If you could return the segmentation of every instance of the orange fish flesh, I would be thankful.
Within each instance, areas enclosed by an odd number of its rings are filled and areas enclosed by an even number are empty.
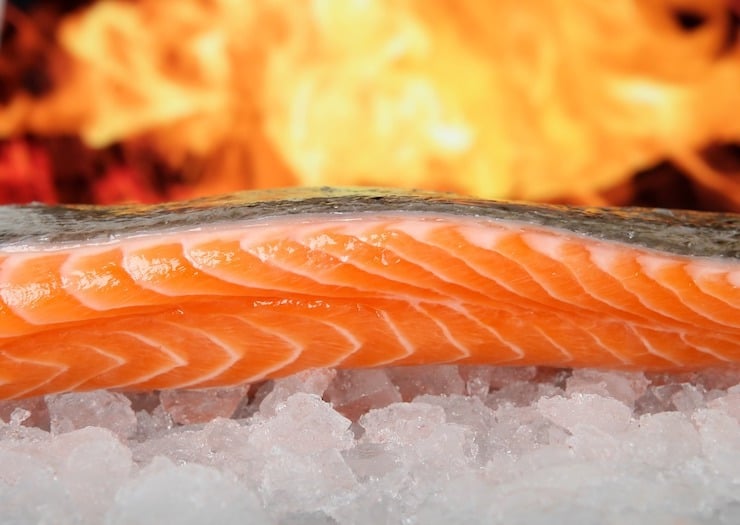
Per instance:
[[[682,370],[740,364],[740,218],[736,215],[640,209],[591,209],[485,201],[434,193],[322,188],[263,191],[156,206],[0,206],[0,398],[17,398],[59,392],[111,388],[131,390],[221,387],[283,376],[310,368],[456,363],[663,370]]]

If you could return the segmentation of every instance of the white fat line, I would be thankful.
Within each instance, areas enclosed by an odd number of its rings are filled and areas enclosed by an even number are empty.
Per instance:
[[[352,345],[350,352],[343,356],[333,363],[326,366],[333,368],[339,367],[346,359],[355,354],[363,347],[362,342],[357,338],[348,330],[332,322],[326,321],[319,321],[326,325],[331,327],[337,331],[341,335]]]
[[[113,333],[129,336],[166,355],[172,360],[172,364],[168,367],[156,371],[148,375],[141,376],[127,383],[122,384],[118,388],[147,382],[166,374],[179,367],[186,365],[187,361],[178,354],[170,349],[165,345],[160,342],[137,333],[128,331],[117,331]]]
[[[172,350],[166,345],[160,341],[148,337],[136,332],[126,331],[121,330],[116,332],[116,333],[130,336],[146,344],[155,348],[171,358],[175,365],[176,368],[188,364],[188,361],[180,354]],[[168,324],[164,322],[158,322],[157,325]]]
[[[145,290],[151,291],[163,295],[171,296],[174,294],[160,290],[162,287],[156,284],[161,279],[165,279],[170,275],[183,268],[181,260],[176,258],[155,257],[151,258],[142,255],[129,253],[124,253],[122,260],[121,267],[136,285]],[[183,260],[192,267],[189,261],[183,257]]]
[[[65,373],[69,370],[69,365],[57,363],[50,363],[46,361],[19,358],[0,351],[0,355],[12,361],[23,364],[31,363],[31,364],[44,366],[56,370],[52,375],[41,382],[32,387],[14,394],[11,399],[19,398],[27,395],[31,393],[56,379],[56,378]],[[3,384],[11,384],[7,382]]]
[[[62,293],[85,308],[89,308],[68,290],[68,282],[61,270],[54,275],[52,282],[25,282],[17,285],[12,275],[16,268],[25,266],[29,260],[43,258],[43,256],[33,255],[31,256],[11,256],[0,264],[0,300],[13,314],[26,322],[35,326],[45,326],[59,322],[65,322],[70,320],[66,319],[49,321],[45,318],[39,321],[37,312],[34,316],[32,304],[48,298],[57,293]]]
[[[583,330],[584,333],[595,341],[597,344],[599,346],[607,352],[615,357],[624,364],[627,365],[632,364],[632,361],[620,353],[610,346],[603,342],[603,340],[597,335],[588,330]]]
[[[120,248],[108,246],[103,248],[85,248],[68,252],[66,260],[59,268],[60,281],[65,292],[86,308],[97,311],[107,311],[117,306],[110,306],[110,302],[98,303],[90,296],[102,293],[107,288],[120,286],[120,281],[109,274],[102,274],[94,270],[90,271],[81,270],[76,267],[79,261],[91,256],[96,256],[108,252],[116,252],[121,253]],[[113,263],[113,258],[108,261]],[[129,273],[126,269],[125,273]]]
[[[0,300],[13,315],[34,326],[44,326],[55,323],[44,320],[40,321],[36,319],[33,319],[33,315],[28,311],[29,304],[48,298],[55,290],[57,286],[52,286],[47,283],[27,283],[20,285],[12,284],[12,281],[4,280],[0,276]]]
[[[539,232],[525,232],[520,235],[521,239],[530,249],[558,262],[562,261],[563,256],[560,250],[570,241],[565,239],[560,235],[556,235]]]
[[[209,255],[202,255],[206,252],[193,243],[183,241],[183,255],[190,265],[197,271],[223,282],[233,284],[248,289],[259,290],[264,292],[297,294],[306,292],[296,291],[295,287],[288,285],[282,285],[277,281],[267,283],[259,279],[259,271],[253,277],[244,273],[237,275],[230,271],[224,272],[218,265],[212,266],[203,262]],[[275,263],[276,261],[265,258],[262,262],[265,266],[269,266],[286,273],[292,273],[306,278],[320,286],[325,286],[325,284],[317,280],[310,274],[303,274]],[[251,256],[260,258],[259,254],[251,252],[249,248],[245,248],[240,244],[239,251]],[[234,254],[227,254],[227,258],[233,258]],[[202,252],[202,254],[196,257],[196,252]]]
[[[304,347],[298,342],[279,331],[265,327],[236,314],[226,314],[224,317],[232,318],[259,331],[272,335],[284,341],[287,345],[293,349],[293,352],[284,360],[256,375],[246,379],[241,383],[258,381],[263,379],[287,366],[292,364],[302,355]],[[240,359],[249,359],[249,352],[247,351]]]
[[[527,295],[523,294],[519,291],[511,286],[507,281],[490,274],[485,267],[462,258],[447,247],[430,239],[425,239],[425,242],[430,245],[441,249],[449,254],[453,258],[459,261],[481,277],[494,283],[514,295],[537,304],[548,306],[549,305]],[[490,247],[482,246],[478,243],[472,242],[463,234],[463,236],[472,244],[486,250],[493,251]],[[516,261],[512,261],[528,273],[526,268],[522,268]],[[499,252],[495,252],[504,257],[510,259]],[[506,236],[512,232],[505,232]],[[499,234],[504,236],[504,233]],[[543,290],[547,293],[547,290]]]
[[[484,323],[478,318],[472,314],[462,305],[446,305],[472,321],[493,335],[501,344],[507,347],[519,357],[502,361],[498,361],[499,364],[506,363],[512,363],[522,359],[525,355],[525,352],[518,346],[505,339],[496,329]]]
[[[473,354],[468,348],[457,340],[452,334],[447,325],[437,318],[422,306],[419,304],[411,303],[410,306],[421,313],[424,314],[436,324],[443,334],[452,344],[456,348],[460,351],[461,355],[444,362],[449,363],[453,363],[465,358],[469,357]]]
[[[173,291],[172,287],[166,284],[159,284],[156,280],[152,281],[151,277],[165,277],[172,273],[184,269],[189,270],[196,274],[200,272],[223,282],[232,282],[218,275],[212,273],[207,265],[199,264],[190,253],[190,249],[197,251],[197,247],[193,247],[193,239],[171,239],[171,244],[179,244],[181,258],[147,258],[133,252],[149,249],[156,248],[156,244],[145,244],[139,243],[130,247],[126,246],[122,251],[122,268],[139,288],[166,297],[181,297],[200,294],[200,291],[196,293]],[[238,242],[238,238],[231,239],[219,236],[215,239],[226,241],[232,240]],[[240,282],[233,282],[235,284],[245,286]],[[165,244],[170,244],[169,238]],[[212,235],[210,240],[214,239]]]
[[[355,290],[362,293],[371,292],[375,292],[374,296],[410,302],[414,300],[418,300],[418,297],[406,294],[394,293],[386,291],[379,291],[374,288],[363,288],[356,285],[359,283],[354,283],[333,279],[319,278],[316,271],[286,264],[280,261],[272,260],[266,260],[264,264],[269,265],[286,273],[296,275],[305,278],[322,287],[329,288],[341,287],[350,290]],[[349,261],[344,262],[330,253],[322,251],[337,261],[337,265],[347,265],[352,266],[360,272],[382,278],[383,280],[387,281],[391,289],[394,284],[408,284],[401,280],[392,279],[384,275],[368,271]],[[306,293],[298,291],[291,287],[285,287],[281,288],[277,287],[265,288],[259,284],[253,285],[248,285],[265,290],[275,290],[284,292],[297,293]],[[245,285],[243,281],[236,284]],[[333,295],[333,297],[343,297],[340,295]],[[308,246],[302,245],[303,247],[308,248]]]
[[[440,229],[457,226],[457,223],[444,220],[413,219],[408,217],[402,218],[393,218],[383,222],[383,224],[390,225],[390,228],[386,227],[384,229],[392,229],[414,239],[418,239],[425,238]],[[345,226],[345,231],[356,232],[360,229],[357,224],[353,225],[349,223]],[[365,228],[360,230],[365,236],[370,228]],[[374,224],[376,228],[382,223],[378,222]]]
[[[321,246],[321,252],[328,255],[347,266],[351,266],[362,272],[382,279],[387,282],[392,286],[396,284],[413,286],[421,291],[432,291],[440,296],[440,299],[449,297],[448,293],[440,291],[435,287],[429,287],[429,285],[413,283],[393,276],[386,272],[378,271],[374,268],[359,261],[347,259],[345,260],[331,248],[332,245],[327,244]],[[431,274],[435,278],[439,278],[436,274],[415,261],[413,261],[392,248],[385,246],[381,247],[381,249],[389,254],[393,254],[407,263],[415,266]],[[421,297],[407,294],[401,295],[394,292],[391,298],[402,300],[409,302],[421,300],[427,300]],[[361,288],[343,283],[330,282],[325,283],[332,285],[340,285],[362,291],[375,291],[375,289]],[[379,248],[379,247],[356,236],[353,242],[374,248]],[[378,292],[378,295],[389,298],[388,292]],[[303,246],[312,249],[319,249],[313,248],[304,244]]]
[[[92,379],[102,375],[122,366],[129,361],[117,354],[106,351],[99,347],[87,344],[77,344],[77,348],[83,348],[88,349],[97,354],[102,355],[112,360],[114,362],[109,366],[102,370],[96,370],[87,377],[72,385],[67,385],[66,390],[74,390],[81,386],[83,386]],[[117,385],[108,387],[106,388],[117,388]]]
[[[682,341],[683,341],[689,346],[695,349],[700,352],[711,356],[715,358],[720,361],[727,362],[733,362],[733,359],[718,353],[707,347],[696,343],[695,342],[691,342],[686,339],[687,334],[684,332],[678,334]]]
[[[608,287],[594,287],[585,283],[583,279],[583,273],[580,269],[588,270],[588,268],[578,268],[574,269],[571,265],[565,265],[568,269],[573,277],[584,292],[595,300],[619,312],[632,315],[636,315],[647,321],[649,318],[639,313],[634,312],[628,307],[610,299],[603,294],[596,293],[601,289],[608,289]],[[634,298],[644,306],[649,309],[651,308],[643,303],[638,295],[628,289],[617,279],[609,272],[598,266],[593,260],[591,249],[587,246],[584,248],[587,252],[589,261],[593,266],[613,279],[614,282],[628,295]],[[583,310],[599,314],[612,315],[602,311],[583,308]]]
[[[687,264],[686,271],[691,277],[698,288],[707,295],[733,308],[740,308],[740,302],[733,302],[724,297],[720,297],[708,289],[705,282],[707,275],[712,275],[725,280],[729,286],[740,288],[740,284],[736,285],[732,282],[728,271],[711,268],[701,268],[695,263]]]
[[[570,306],[582,311],[592,311],[573,301],[569,296],[563,297],[556,293],[548,284],[551,281],[545,281],[539,276],[537,272],[530,269],[525,262],[521,261],[509,254],[502,252],[496,246],[488,249],[494,251],[501,257],[509,261],[526,273],[532,281],[536,284],[551,298],[557,303],[566,307]],[[524,296],[525,297],[540,304],[543,304],[535,298]],[[566,265],[556,260],[560,266],[569,269]],[[563,306],[555,307],[562,312]],[[522,296],[522,292],[515,291],[518,295]],[[553,307],[547,303],[544,303],[549,308]]]
[[[336,244],[327,243],[315,246],[307,245],[301,242],[302,246],[311,250],[320,251],[336,260],[340,264],[352,267],[363,273],[377,277],[387,282],[391,288],[395,285],[410,285],[423,292],[429,290],[429,288],[410,283],[404,280],[376,270],[367,266],[360,261],[345,259],[330,248]],[[421,299],[416,295],[402,294],[396,292],[380,291],[374,288],[360,287],[352,283],[324,279],[320,281],[311,275],[300,271],[300,269],[292,268],[288,270],[282,263],[280,267],[297,274],[306,276],[324,285],[333,286],[340,286],[364,292],[375,292],[378,297],[390,298],[410,302]],[[356,244],[360,244],[374,248],[379,248],[387,252],[401,256],[394,251],[384,246],[379,246],[357,236],[353,236],[353,240]],[[430,290],[439,295],[441,299],[449,296],[435,289]]]
[[[415,348],[403,334],[391,319],[387,312],[383,310],[377,310],[377,314],[388,326],[391,331],[396,337],[399,343],[406,352],[404,355],[387,360],[377,364],[376,366],[381,366],[379,365],[387,366],[395,362],[405,358],[415,353]]]
[[[288,238],[297,243],[301,243],[304,238],[311,237],[323,237],[325,241],[331,242],[331,234],[341,233],[345,231],[348,223],[335,223],[319,221],[312,223],[304,223],[286,227],[284,226],[277,236],[270,237],[272,241]],[[369,228],[385,222],[386,221],[374,221],[367,224],[367,228]],[[355,228],[366,221],[360,221],[352,223]]]
[[[677,366],[681,366],[685,364],[670,357],[669,357],[662,352],[658,350],[650,343],[648,339],[639,332],[640,328],[634,326],[630,324],[624,325],[633,332],[637,338],[641,340],[643,344],[649,352]]]
[[[207,375],[198,378],[188,382],[184,382],[172,388],[185,388],[214,378],[231,368],[240,358],[239,354],[231,349],[231,347],[222,340],[206,331],[201,329],[165,321],[162,323],[176,329],[183,330],[192,334],[201,335],[223,351],[227,358],[224,365]]]
[[[436,279],[444,283],[457,286],[473,293],[483,296],[481,291],[471,287],[466,283],[452,278],[443,272],[440,272],[440,267],[428,263],[423,259],[414,258],[404,249],[398,246],[388,245],[382,249],[394,254],[408,263],[418,267],[430,274]],[[398,231],[409,237],[415,242],[435,248],[446,254],[471,270],[471,272],[476,274],[482,278],[491,280],[480,274],[460,259],[451,254],[447,249],[430,243],[415,237],[403,228],[397,227]],[[416,288],[426,289],[430,289],[444,297],[450,297],[449,293],[439,290],[436,286],[432,288],[424,284],[415,284]],[[393,281],[393,279],[372,271],[364,265],[355,265],[365,272],[380,276],[389,280]],[[434,229],[439,228],[439,225],[432,224]],[[426,231],[434,231],[431,227]],[[411,284],[404,281],[403,284]],[[360,240],[361,243],[367,244]]]
[[[468,287],[441,277],[433,268],[407,256],[403,251],[392,246],[392,241],[380,243],[380,238],[384,233],[391,237],[398,233],[403,234],[423,244],[429,244],[417,239],[415,234],[408,232],[409,220],[392,220],[388,219],[369,222],[344,223],[330,229],[323,228],[322,233],[329,232],[349,237],[352,245],[359,244],[380,249],[396,256],[409,264],[419,267],[441,281],[460,286],[469,290],[475,291]],[[440,298],[449,297],[448,293],[441,291],[437,287],[431,288],[426,285],[420,285],[389,276],[387,273],[379,272],[360,261],[351,261],[347,259],[343,259],[341,254],[337,254],[335,247],[341,245],[332,238],[332,242],[317,243],[311,242],[307,246],[305,242],[299,241],[303,246],[313,250],[317,249],[343,263],[354,267],[362,272],[379,277],[390,283],[395,283],[414,286],[421,290],[431,290],[438,294]],[[427,222],[413,222],[413,228],[425,232],[439,228],[439,224]],[[409,295],[399,295],[394,293],[392,298],[412,302],[421,298]],[[355,287],[344,284],[344,286],[364,291],[369,289]],[[374,232],[382,226],[383,233]]]
[[[494,251],[493,246],[497,245],[501,240],[514,236],[518,236],[527,231],[532,231],[503,224],[504,223],[497,223],[497,228],[490,227],[490,223],[486,228],[479,225],[461,224],[455,224],[454,227],[461,236],[471,245],[489,251]]]
[[[557,238],[557,236],[538,233],[524,233],[521,238],[529,248],[549,258],[562,266],[574,280],[583,292],[594,300],[607,307],[610,307],[619,312],[623,312],[629,314],[635,314],[627,308],[615,302],[609,300],[602,295],[594,293],[591,286],[587,286],[582,279],[582,273],[566,262],[565,258],[559,251],[571,241]],[[584,311],[593,312],[603,314],[603,310],[596,309],[579,304],[562,297],[558,297],[559,300],[574,305]],[[581,245],[587,253],[591,254],[588,244]],[[537,281],[551,296],[555,296],[543,284]],[[607,275],[612,275],[606,271]],[[600,267],[599,270],[603,271]]]
[[[533,328],[546,340],[561,353],[564,357],[566,363],[573,361],[573,355],[566,349],[562,346],[554,339],[537,325],[533,325]]]
[[[676,316],[653,304],[646,300],[650,294],[642,294],[630,289],[628,285],[629,279],[622,280],[617,278],[612,272],[609,264],[614,258],[602,247],[589,246],[588,249],[591,259],[595,266],[605,273],[611,276],[617,282],[641,304],[646,308],[675,321],[686,324],[687,320]],[[647,275],[647,277],[655,283],[658,287],[663,289],[680,301],[673,290],[668,289]],[[634,258],[635,262],[642,267],[637,258]]]
[[[423,241],[418,241],[436,248],[444,252],[451,258],[457,261],[470,270],[474,274],[483,279],[491,282],[515,296],[531,301],[537,304],[542,304],[534,299],[523,294],[507,285],[505,281],[502,281],[482,271],[478,268],[449,250],[447,246],[429,241],[426,239]],[[440,275],[440,279],[448,283],[457,285],[470,291],[484,295],[479,289],[472,288],[465,283],[460,281],[448,279]],[[498,333],[496,333],[501,342],[511,347],[523,356],[524,352],[519,348],[504,341]],[[511,304],[511,301],[505,301],[497,299],[498,304]],[[457,309],[452,303],[445,302],[441,304]],[[490,330],[492,329],[481,322],[480,324]]]
[[[695,313],[699,316],[707,320],[723,326],[739,327],[740,323],[728,323],[708,314],[705,310],[699,309],[673,286],[665,281],[657,275],[661,269],[675,265],[681,266],[680,268],[688,277],[689,275],[686,269],[686,263],[681,263],[677,261],[669,261],[661,260],[654,256],[642,255],[644,256],[638,256],[636,260],[648,277],[676,296],[679,302],[684,305],[687,309]],[[696,287],[697,293],[703,293],[700,288]],[[692,278],[691,284],[696,284]]]

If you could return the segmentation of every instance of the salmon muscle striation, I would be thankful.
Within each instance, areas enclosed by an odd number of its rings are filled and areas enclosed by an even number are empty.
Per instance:
[[[311,368],[457,363],[664,370],[682,370],[740,364],[740,218],[736,215],[644,209],[575,208],[487,201],[436,193],[324,188],[262,191],[155,206],[0,206],[0,399],[112,387],[131,390],[220,387],[281,376]]]

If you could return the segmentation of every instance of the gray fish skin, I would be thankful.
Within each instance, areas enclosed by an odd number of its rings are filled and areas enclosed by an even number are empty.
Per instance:
[[[452,194],[390,189],[321,187],[317,188],[291,188],[242,192],[229,195],[156,205],[91,206],[87,205],[50,206],[39,204],[0,206],[0,250],[51,249],[88,243],[109,242],[129,237],[247,222],[327,216],[334,218],[352,216],[407,213],[434,216],[461,216],[482,220],[514,222],[565,231],[590,238],[621,243],[684,256],[740,259],[740,215],[734,214],[661,209],[577,207],[476,199]]]

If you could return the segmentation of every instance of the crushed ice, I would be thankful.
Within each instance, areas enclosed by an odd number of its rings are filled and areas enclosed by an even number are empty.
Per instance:
[[[680,375],[448,365],[444,366],[347,371],[317,370],[258,385],[207,391],[177,391],[136,394],[105,392],[62,394],[0,404],[0,513],[3,522],[14,523],[370,523],[740,523],[740,369],[727,369]]]

